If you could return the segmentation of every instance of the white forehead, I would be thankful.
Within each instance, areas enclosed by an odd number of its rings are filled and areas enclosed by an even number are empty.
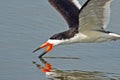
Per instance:
[[[54,40],[50,39],[46,42],[48,42],[54,45],[54,46],[59,44],[63,41],[61,40]]]

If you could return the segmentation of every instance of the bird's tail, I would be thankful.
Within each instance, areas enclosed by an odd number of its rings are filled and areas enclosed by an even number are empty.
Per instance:
[[[110,37],[111,35],[111,40],[120,40],[120,35],[115,33],[109,33]]]

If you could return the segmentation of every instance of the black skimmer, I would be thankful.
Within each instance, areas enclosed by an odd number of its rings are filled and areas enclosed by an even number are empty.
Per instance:
[[[106,28],[109,20],[110,12],[110,2],[111,4],[112,0],[87,0],[83,6],[81,8],[81,6],[78,1],[79,0],[48,0],[51,5],[63,16],[67,23],[69,27],[69,29],[63,32],[55,34],[51,37],[43,44],[35,50],[32,52],[35,52],[40,49],[46,47],[47,47],[45,51],[39,56],[39,58],[43,56],[45,54],[51,50],[52,50],[53,46],[64,44],[79,43],[97,43],[101,42],[114,40],[118,40],[120,39],[120,35],[118,34],[107,31],[105,31]]]

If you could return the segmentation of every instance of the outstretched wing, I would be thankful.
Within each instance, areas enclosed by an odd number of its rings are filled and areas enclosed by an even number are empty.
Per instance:
[[[87,0],[87,1],[83,6],[80,11],[79,16],[79,31],[92,30],[104,30],[106,28],[109,21],[110,10],[110,6],[111,0]]]
[[[78,27],[79,22],[78,17],[79,19],[78,15],[79,17],[79,11],[81,7],[81,6],[78,1],[79,0],[48,0],[50,3],[56,10],[60,12],[60,13],[64,18],[68,24],[69,26],[69,28]]]

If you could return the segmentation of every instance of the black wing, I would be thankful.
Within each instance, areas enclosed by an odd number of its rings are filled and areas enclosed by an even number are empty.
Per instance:
[[[60,13],[64,18],[68,24],[69,26],[69,28],[78,27],[79,21],[79,10],[81,7],[81,6],[77,0],[48,0],[51,5],[58,11],[60,12]]]

